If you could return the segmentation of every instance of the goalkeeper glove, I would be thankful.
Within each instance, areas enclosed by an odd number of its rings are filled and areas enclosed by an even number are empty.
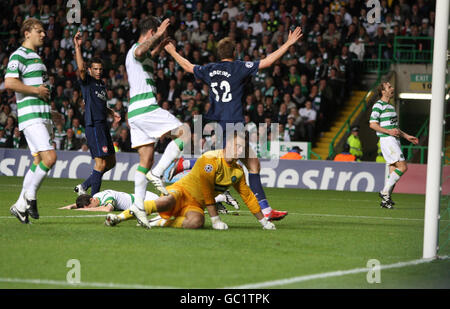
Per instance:
[[[214,216],[216,217],[211,217],[212,225],[213,229],[220,230],[227,230],[228,228],[227,224],[222,221],[221,221],[219,216]]]

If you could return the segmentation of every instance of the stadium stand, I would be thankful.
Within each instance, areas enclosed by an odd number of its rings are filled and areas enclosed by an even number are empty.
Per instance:
[[[237,41],[236,58],[241,60],[260,59],[279,47],[286,39],[289,30],[301,25],[304,35],[301,42],[289,50],[279,62],[269,70],[261,71],[246,86],[245,104],[246,119],[255,123],[264,122],[266,118],[282,124],[291,141],[310,141],[314,150],[326,159],[327,146],[343,122],[363,96],[361,80],[365,73],[380,70],[380,65],[400,56],[401,50],[394,52],[397,37],[410,37],[415,48],[426,50],[433,32],[435,15],[434,1],[416,0],[381,0],[381,23],[370,24],[367,18],[368,10],[361,0],[277,1],[243,1],[185,0],[155,1],[139,0],[81,1],[81,24],[68,23],[66,1],[58,0],[11,0],[0,3],[1,20],[0,29],[0,123],[5,141],[0,147],[25,148],[26,144],[21,133],[17,132],[17,106],[14,93],[4,88],[4,77],[9,55],[20,46],[19,31],[23,20],[29,17],[39,18],[44,24],[47,32],[45,45],[38,51],[47,67],[51,92],[52,117],[55,124],[55,145],[58,150],[86,150],[83,133],[84,119],[84,104],[77,81],[72,38],[78,29],[83,33],[83,56],[86,60],[99,55],[105,62],[104,80],[109,88],[107,105],[122,115],[121,122],[111,124],[111,133],[119,151],[131,151],[126,113],[129,100],[127,75],[124,64],[126,53],[139,36],[138,23],[143,16],[151,15],[172,20],[168,34],[176,40],[179,52],[194,64],[204,64],[215,60],[217,42],[228,35]],[[163,51],[155,63],[158,105],[172,113],[182,121],[193,125],[193,116],[202,113],[209,108],[207,87],[186,73]],[[300,112],[309,100],[316,112],[315,121],[306,123]],[[66,131],[71,129],[79,142],[68,145]],[[167,141],[161,141],[156,150],[163,151]],[[413,57],[425,55],[407,54]]]

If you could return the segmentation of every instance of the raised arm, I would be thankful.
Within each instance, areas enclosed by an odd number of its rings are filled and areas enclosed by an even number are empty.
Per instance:
[[[186,72],[194,74],[194,66],[190,61],[183,57],[178,53],[177,52],[175,47],[172,43],[168,43],[170,44],[165,45],[165,49],[175,60]]]
[[[294,44],[303,36],[301,27],[297,27],[293,32],[289,32],[288,40],[278,49],[260,61],[259,68],[261,70],[269,67],[274,63],[287,52],[290,46]]]
[[[81,47],[82,43],[82,40],[81,33],[78,31],[74,37],[73,42],[74,40],[75,52],[75,57],[77,65],[77,70],[79,74],[80,78],[83,82],[86,78],[86,70],[84,61],[82,55]]]
[[[138,58],[142,58],[156,42],[159,38],[163,35],[170,23],[169,19],[165,19],[158,28],[156,33],[150,38],[144,42],[140,44],[139,45],[135,50],[135,57]],[[153,53],[152,56],[154,56]]]

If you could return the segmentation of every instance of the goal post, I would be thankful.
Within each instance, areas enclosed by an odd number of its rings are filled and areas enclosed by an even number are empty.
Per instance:
[[[439,219],[439,209],[441,194],[442,154],[443,139],[444,115],[445,83],[447,64],[447,53],[449,14],[450,5],[448,0],[436,0],[436,16],[433,55],[432,80],[432,95],[430,111],[428,151],[426,187],[425,212],[424,226],[423,255],[424,259],[436,258],[438,249]]]

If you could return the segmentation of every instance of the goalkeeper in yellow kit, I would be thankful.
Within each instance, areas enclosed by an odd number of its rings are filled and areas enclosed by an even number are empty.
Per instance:
[[[243,168],[236,162],[240,158],[245,157],[245,137],[241,136],[235,131],[232,137],[227,139],[227,143],[225,149],[206,152],[198,159],[190,173],[167,188],[169,195],[160,197],[155,200],[144,201],[145,212],[133,206],[125,211],[127,219],[133,216],[137,219],[140,225],[146,228],[153,226],[166,226],[196,229],[204,226],[204,209],[206,208],[211,218],[213,228],[223,230],[229,228],[218,215],[215,205],[215,196],[224,192],[231,186],[236,189],[249,209],[265,229],[275,229],[275,225],[264,217],[262,213],[256,197],[246,183]],[[158,212],[160,216],[157,220],[149,222],[146,215]],[[112,215],[108,215],[109,225],[114,225],[120,222]]]

